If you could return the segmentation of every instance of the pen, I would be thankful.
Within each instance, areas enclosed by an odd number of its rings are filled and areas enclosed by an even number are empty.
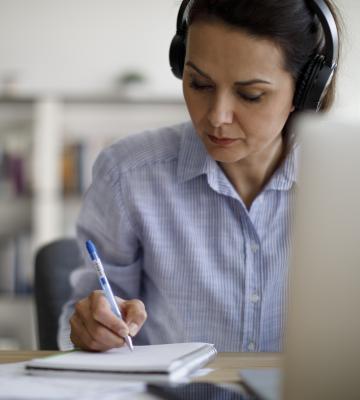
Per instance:
[[[122,315],[117,304],[111,288],[107,278],[102,264],[100,259],[98,255],[94,243],[90,240],[86,240],[86,247],[96,271],[99,278],[100,284],[107,299],[111,307],[111,308],[115,315],[122,319]],[[134,349],[132,342],[131,337],[127,335],[124,338],[125,341],[130,350],[133,351]]]

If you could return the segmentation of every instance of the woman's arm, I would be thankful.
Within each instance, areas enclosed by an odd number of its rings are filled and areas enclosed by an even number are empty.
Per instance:
[[[129,333],[135,335],[146,319],[146,312],[143,304],[140,300],[136,300],[139,296],[142,259],[140,250],[141,246],[136,233],[128,218],[125,201],[121,189],[121,176],[117,176],[116,161],[111,159],[111,149],[106,149],[100,156],[96,162],[93,171],[93,181],[84,198],[77,226],[77,233],[79,246],[82,253],[85,266],[74,271],[71,277],[71,283],[73,290],[72,297],[65,305],[60,319],[59,344],[61,348],[67,347],[70,341],[79,347],[94,350],[102,350],[123,345],[122,336]],[[124,315],[124,321],[119,320],[112,312],[99,288],[98,280],[86,253],[85,243],[90,238],[96,245],[104,265],[106,273],[115,295],[119,296],[117,300]]]

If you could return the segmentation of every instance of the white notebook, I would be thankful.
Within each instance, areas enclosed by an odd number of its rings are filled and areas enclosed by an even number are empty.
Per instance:
[[[177,343],[172,344],[141,346],[135,346],[133,353],[126,347],[111,350],[101,353],[86,352],[76,350],[47,357],[34,359],[26,363],[25,369],[29,374],[67,376],[89,376],[130,380],[137,380],[149,382],[160,381],[177,381],[187,376],[192,372],[206,364],[216,356],[216,350],[214,345],[205,343]]]

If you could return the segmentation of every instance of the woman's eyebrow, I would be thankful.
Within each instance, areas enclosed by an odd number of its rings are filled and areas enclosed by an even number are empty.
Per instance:
[[[271,85],[271,82],[265,80],[259,79],[250,79],[252,80],[244,81],[239,81],[235,82],[235,86],[236,85],[246,86],[259,83],[267,84]]]
[[[201,75],[207,79],[211,80],[211,77],[205,73],[193,63],[191,61],[187,61],[189,62],[186,62],[186,66],[188,66],[195,70],[197,72]]]
[[[238,81],[234,83],[235,85],[246,86],[247,86],[260,83],[267,84],[271,85],[271,82],[261,79],[250,79],[252,80],[242,81]],[[198,73],[207,79],[212,80],[211,77],[204,72],[199,68],[192,62],[191,61],[187,61],[186,64],[186,66],[188,66],[195,70]]]

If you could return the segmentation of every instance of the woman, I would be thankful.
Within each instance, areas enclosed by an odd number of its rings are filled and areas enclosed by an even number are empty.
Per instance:
[[[306,82],[319,58],[313,54],[324,54],[325,39],[322,25],[309,3],[327,5],[336,16],[331,0],[312,2],[293,0],[197,0],[183,2],[179,15],[177,34],[171,46],[171,63],[175,74],[183,79],[183,93],[192,122],[128,137],[102,152],[94,166],[92,184],[85,197],[78,223],[79,244],[83,250],[85,241],[90,238],[96,244],[125,320],[117,320],[100,290],[91,265],[77,271],[72,275],[73,297],[64,308],[59,336],[60,347],[65,348],[69,335],[73,345],[84,349],[100,351],[124,345],[123,337],[130,333],[136,345],[188,341],[204,341],[214,343],[219,351],[280,351],[282,344],[290,236],[291,206],[296,180],[296,147],[290,135],[289,120],[302,108],[321,106],[322,112],[330,107],[335,92],[335,79],[330,74],[322,96],[314,103],[306,98],[308,88]]]

